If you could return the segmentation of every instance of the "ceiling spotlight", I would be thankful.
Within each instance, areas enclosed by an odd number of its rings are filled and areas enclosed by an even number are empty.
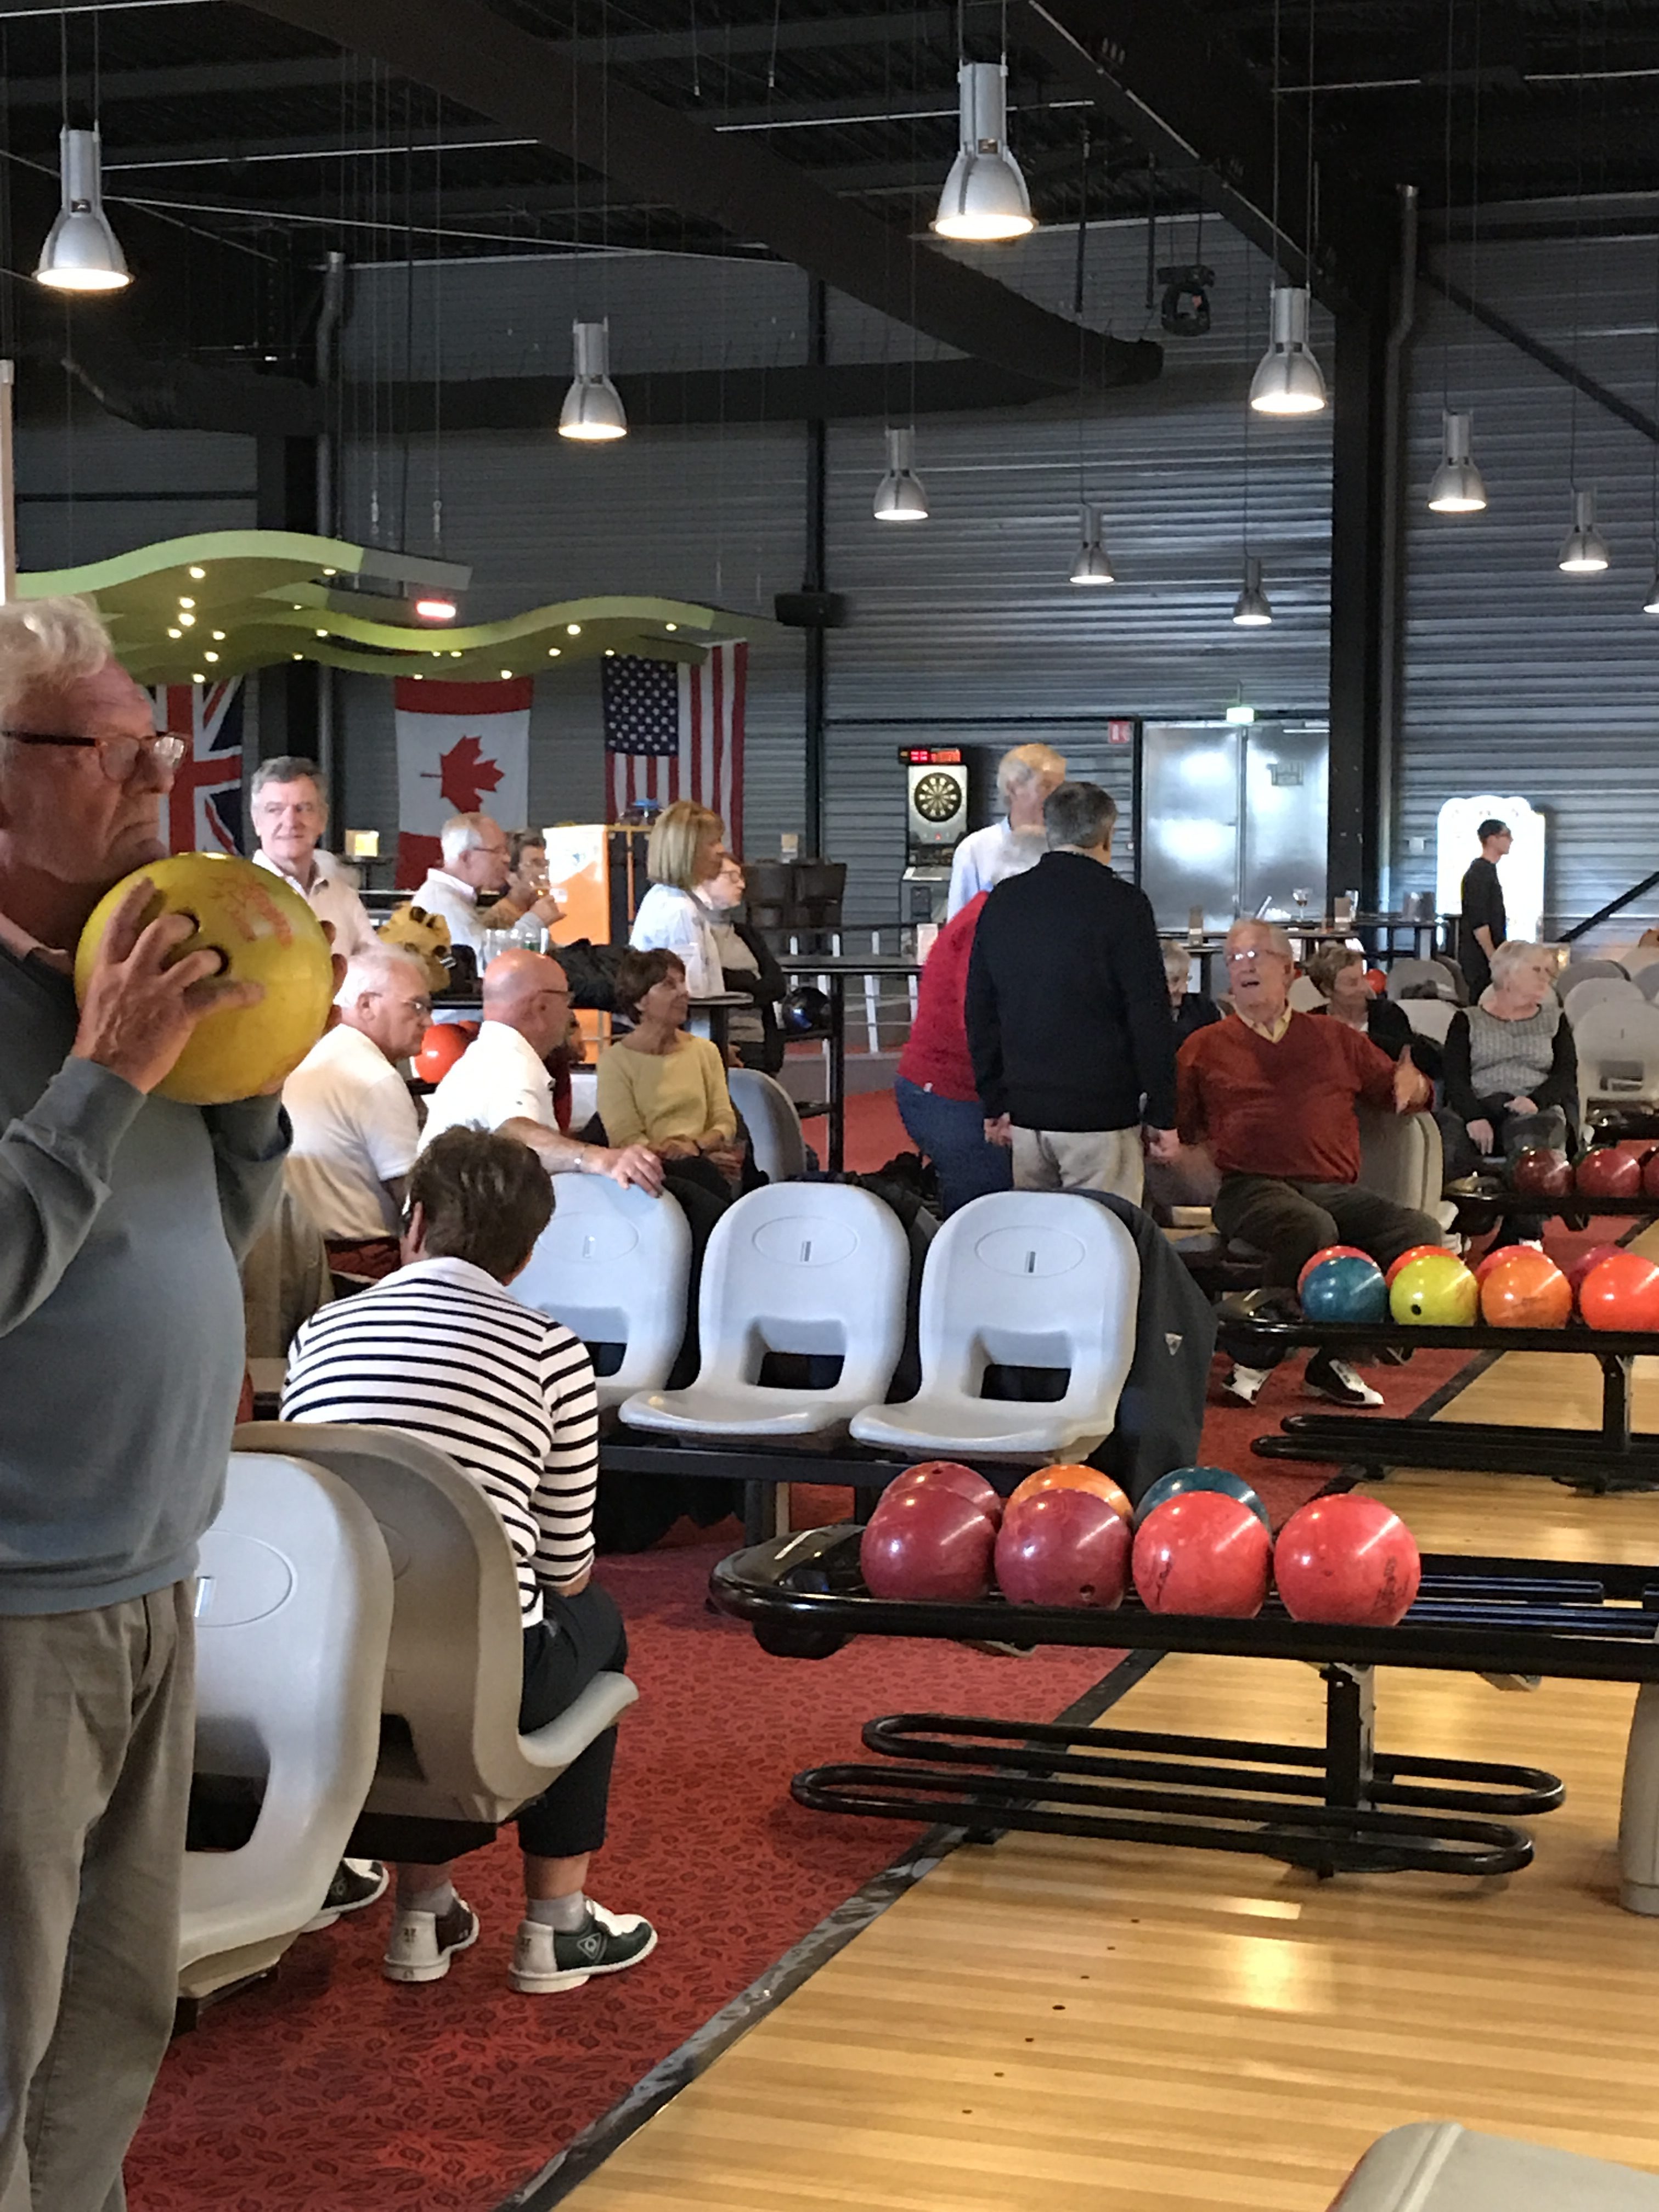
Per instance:
[[[672,634],[678,631],[678,626],[677,623],[669,622],[665,624],[665,631]]]
[[[1273,611],[1262,583],[1262,565],[1259,557],[1246,556],[1243,587],[1235,603],[1231,618],[1235,625],[1242,627],[1268,626],[1273,620]]]
[[[1300,415],[1322,410],[1327,403],[1325,382],[1308,339],[1310,294],[1305,287],[1273,286],[1270,293],[1271,342],[1252,379],[1249,404],[1256,411],[1276,416]]]
[[[204,579],[207,572],[204,567],[192,565],[189,569],[188,573],[193,580],[200,580]]]
[[[1473,459],[1471,435],[1472,417],[1468,413],[1443,413],[1443,458],[1432,480],[1427,503],[1431,511],[1443,514],[1462,514],[1483,511],[1488,504],[1483,479]]]
[[[1571,574],[1592,574],[1604,572],[1610,564],[1609,550],[1595,522],[1595,492],[1592,489],[1574,492],[1574,521],[1563,541],[1558,562],[1562,572]]]
[[[196,623],[197,617],[193,612],[181,611],[179,617],[179,624],[186,628],[193,626]]]
[[[573,623],[567,624],[567,635],[574,637],[581,635],[581,624]]]
[[[512,673],[511,668],[501,668],[501,676],[502,679],[510,679]]]
[[[549,649],[549,657],[560,657],[561,648],[555,647]]]
[[[101,155],[100,134],[96,127],[90,130],[64,129],[60,134],[61,207],[43,246],[34,275],[46,287],[65,292],[117,291],[131,283],[131,271],[103,208],[101,191]]]
[[[196,604],[193,597],[180,595],[178,603],[180,607],[185,609],[193,609]]]
[[[178,626],[169,626],[167,632],[169,637],[176,640],[181,638],[183,633],[181,628]]]
[[[928,510],[924,487],[913,469],[915,435],[914,427],[886,429],[887,466],[873,502],[874,519],[889,522],[919,522],[927,519]]]
[[[204,659],[210,663],[216,663],[221,656],[215,651],[210,650],[204,653]]]
[[[958,70],[960,149],[947,178],[932,227],[939,235],[969,242],[1000,242],[1028,234],[1036,228],[1023,174],[1006,145],[1006,64],[963,63]]]
[[[432,623],[447,623],[455,619],[458,611],[455,601],[445,596],[431,594],[416,599],[412,611],[419,620]]]
[[[1116,581],[1103,544],[1101,509],[1085,505],[1082,511],[1081,539],[1079,550],[1070,576],[1071,584],[1081,586],[1109,585]]]
[[[622,399],[608,374],[608,320],[598,322],[576,322],[573,325],[574,377],[563,402],[558,425],[559,435],[579,441],[597,442],[617,440],[627,434],[628,426]]]

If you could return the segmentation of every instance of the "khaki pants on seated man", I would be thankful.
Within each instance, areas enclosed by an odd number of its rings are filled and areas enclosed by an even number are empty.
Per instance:
[[[1144,1180],[1141,1131],[1139,1125],[1131,1127],[1098,1131],[1049,1131],[1013,1127],[1012,1135],[1015,1188],[1050,1191],[1101,1191],[1115,1194],[1138,1206],[1142,1200]]]

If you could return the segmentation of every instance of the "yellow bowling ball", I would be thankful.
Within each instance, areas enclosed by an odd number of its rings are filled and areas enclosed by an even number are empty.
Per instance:
[[[225,956],[222,973],[230,980],[260,983],[265,995],[253,1006],[210,1013],[198,1022],[176,1065],[158,1089],[159,1095],[195,1105],[221,1104],[255,1095],[281,1081],[298,1065],[325,1029],[334,988],[331,951],[320,922],[303,899],[273,872],[233,856],[192,853],[159,860],[135,872],[105,895],[89,916],[77,947],[74,972],[77,998],[83,1000],[96,953],[112,915],[141,875],[155,887],[144,924],[168,912],[189,915],[197,926],[175,957],[209,947]]]
[[[1450,1251],[1435,1249],[1406,1261],[1395,1276],[1389,1292],[1391,1316],[1396,1323],[1468,1328],[1480,1318],[1480,1286],[1471,1271]]]

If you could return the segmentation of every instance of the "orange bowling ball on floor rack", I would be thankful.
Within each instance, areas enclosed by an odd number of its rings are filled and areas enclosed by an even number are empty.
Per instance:
[[[1642,1332],[1659,1331],[1659,1267],[1634,1252],[1620,1249],[1599,1261],[1584,1276],[1578,1288],[1579,1313],[1589,1328],[1601,1332],[1632,1331]]]
[[[1496,1265],[1483,1264],[1484,1274],[1480,1279],[1480,1310],[1484,1321],[1498,1328],[1553,1329],[1564,1328],[1572,1315],[1573,1290],[1565,1273],[1546,1254],[1525,1244],[1504,1249],[1489,1257]]]

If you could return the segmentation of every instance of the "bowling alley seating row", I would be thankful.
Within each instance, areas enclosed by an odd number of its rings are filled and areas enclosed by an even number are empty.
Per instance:
[[[222,1510],[202,1542],[196,1778],[179,1955],[181,2024],[190,2024],[201,2002],[269,1972],[319,1909],[339,1861],[349,1851],[395,1858],[410,1819],[453,1824],[453,1853],[476,1848],[546,1786],[636,1698],[627,1676],[602,1674],[557,1720],[526,1736],[516,1731],[523,1662],[516,1570],[504,1528],[482,1492],[443,1455],[415,1437],[378,1429],[262,1423],[237,1431]]]

